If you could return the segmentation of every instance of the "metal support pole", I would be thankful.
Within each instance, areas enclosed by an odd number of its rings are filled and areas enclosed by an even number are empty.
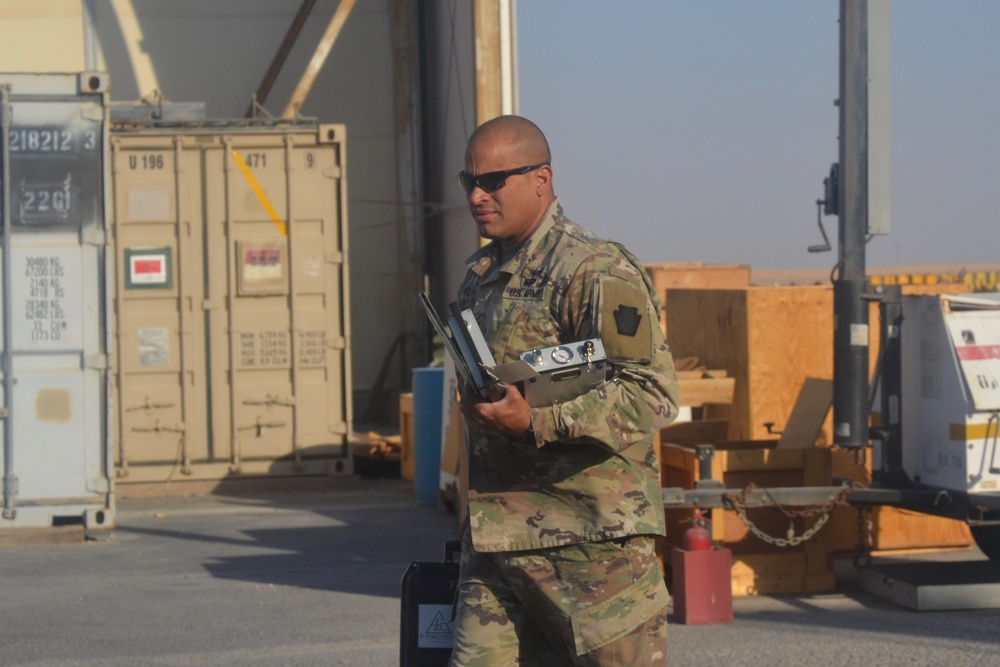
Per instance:
[[[846,280],[841,279],[834,282],[835,328],[834,333],[834,432],[836,444],[845,447],[864,447],[868,445],[868,423],[869,419],[868,390],[869,345],[868,304],[862,300],[867,282],[863,279]]]
[[[700,489],[707,488],[719,488],[723,486],[722,480],[714,480],[713,475],[712,464],[715,454],[715,447],[710,444],[697,444],[695,448],[696,457],[699,462],[699,479],[696,483],[696,487]]]
[[[317,0],[303,0],[297,13],[269,67],[258,89],[245,114],[245,118],[252,118],[255,114],[255,105],[263,106],[279,74],[302,30]]]
[[[353,8],[357,0],[341,0],[332,18],[294,92],[281,116],[288,118],[297,115],[310,91],[331,49]]]
[[[99,66],[98,52],[97,48],[99,41],[96,30],[96,0],[83,0],[82,4],[83,22],[84,52],[85,69],[89,71],[94,71],[98,70]]]
[[[882,452],[881,461],[873,460],[873,480],[881,484],[899,488],[905,480],[902,464],[901,395],[903,390],[902,372],[901,328],[903,316],[902,291],[900,285],[884,286],[880,307],[881,375],[880,385],[881,419],[879,430],[882,437]]]
[[[425,249],[424,188],[422,169],[421,120],[423,105],[421,100],[420,45],[417,4],[406,0],[392,0],[393,27],[393,69],[397,166],[397,208],[400,279],[402,338],[398,340],[401,345],[400,386],[408,386],[413,369],[423,364],[428,357],[424,348],[424,329],[427,322],[420,310],[415,297],[422,284]],[[393,343],[386,358],[390,360],[398,343]],[[377,381],[374,386],[377,391],[383,383]]]
[[[868,445],[868,306],[860,300],[866,289],[865,240],[868,212],[867,167],[868,133],[867,0],[842,0],[840,26],[840,89],[839,106],[840,128],[839,173],[839,249],[838,276],[834,283],[835,328],[834,333],[834,439],[836,444],[846,447],[864,447]]]
[[[8,141],[13,120],[9,97],[10,86],[3,83],[0,87],[0,160],[0,178],[2,182],[2,244],[3,283],[2,298],[3,335],[3,406],[0,416],[3,420],[4,500],[2,518],[11,520],[16,518],[15,501],[18,483],[14,471],[13,428],[13,344],[11,294],[12,264],[11,241],[12,241],[10,157]]]

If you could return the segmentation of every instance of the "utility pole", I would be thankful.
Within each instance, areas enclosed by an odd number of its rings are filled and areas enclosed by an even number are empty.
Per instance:
[[[836,171],[837,183],[834,192],[839,220],[839,254],[834,287],[835,328],[834,333],[834,440],[837,445],[856,448],[867,447],[869,440],[869,304],[863,297],[867,291],[865,246],[870,234],[887,234],[889,227],[889,0],[841,0],[840,24],[839,167]]]

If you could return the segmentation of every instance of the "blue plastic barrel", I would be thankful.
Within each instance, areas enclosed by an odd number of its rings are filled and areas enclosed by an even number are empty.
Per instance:
[[[417,504],[428,505],[436,504],[440,478],[442,423],[443,367],[413,369],[413,416],[414,484]]]

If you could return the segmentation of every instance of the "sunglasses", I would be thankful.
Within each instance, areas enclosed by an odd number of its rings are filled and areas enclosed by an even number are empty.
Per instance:
[[[488,194],[492,193],[504,187],[509,176],[525,174],[550,164],[548,161],[543,163],[506,170],[490,172],[474,176],[462,171],[455,175],[463,190],[469,195],[474,188],[478,187]]]

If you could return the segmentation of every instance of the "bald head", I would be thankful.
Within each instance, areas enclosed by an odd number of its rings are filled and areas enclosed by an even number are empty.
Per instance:
[[[483,237],[499,241],[505,249],[522,243],[537,226],[555,198],[553,189],[549,147],[544,135],[535,124],[519,116],[507,115],[490,120],[476,129],[469,138],[465,154],[465,168],[459,179],[466,191],[470,209]]]
[[[510,156],[524,164],[536,164],[550,161],[551,157],[548,143],[542,131],[532,122],[523,117],[511,115],[497,117],[482,124],[470,136],[467,147],[467,153],[477,145],[484,144],[501,145],[506,146]]]

